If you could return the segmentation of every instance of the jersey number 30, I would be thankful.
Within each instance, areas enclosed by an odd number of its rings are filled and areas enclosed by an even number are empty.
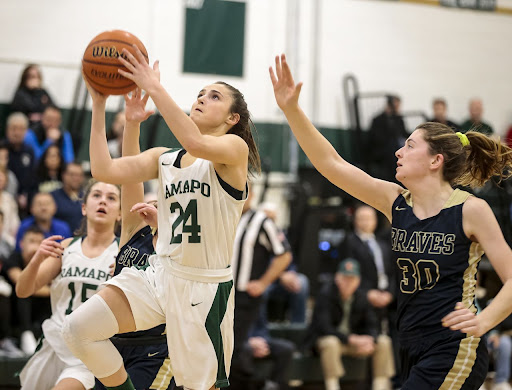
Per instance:
[[[170,212],[173,213],[179,210],[179,214],[172,226],[172,238],[170,244],[182,243],[182,234],[176,234],[175,232],[179,225],[182,224],[182,233],[189,233],[188,239],[188,243],[201,243],[201,237],[199,234],[201,231],[201,227],[197,221],[197,200],[193,199],[192,198],[184,211],[179,202],[173,202],[170,206]]]
[[[400,288],[403,293],[411,294],[419,290],[432,289],[436,284],[439,278],[439,266],[434,260],[418,260],[415,264],[411,259],[405,258],[400,258],[396,260],[398,265],[402,272],[402,279],[400,282]]]

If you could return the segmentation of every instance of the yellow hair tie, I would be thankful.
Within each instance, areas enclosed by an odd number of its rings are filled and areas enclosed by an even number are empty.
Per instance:
[[[470,142],[466,134],[464,134],[460,132],[456,132],[456,134],[459,138],[461,143],[463,146],[466,146],[470,145]]]

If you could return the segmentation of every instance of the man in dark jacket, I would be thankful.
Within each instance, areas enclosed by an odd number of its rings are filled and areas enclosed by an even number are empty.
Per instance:
[[[377,320],[374,311],[368,304],[365,296],[358,288],[361,281],[359,264],[356,260],[348,258],[339,264],[334,281],[323,286],[316,300],[316,304],[311,325],[308,334],[309,345],[313,345],[320,355],[324,376],[326,390],[339,390],[339,380],[345,373],[341,358],[342,355],[365,357],[372,355],[375,349],[375,341],[378,333]]]

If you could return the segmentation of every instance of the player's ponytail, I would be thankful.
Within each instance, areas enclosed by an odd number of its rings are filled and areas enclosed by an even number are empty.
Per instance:
[[[458,185],[474,187],[481,187],[492,177],[497,177],[499,181],[512,175],[512,150],[499,140],[476,131],[470,131],[465,134],[455,132],[449,127],[443,124],[430,122],[419,125],[416,129],[422,130],[423,137],[430,147],[430,151],[433,155],[442,154],[444,158],[443,173],[443,178],[453,185]]]
[[[249,172],[253,174],[255,173],[259,173],[261,169],[261,164],[258,149],[252,133],[252,128],[256,129],[250,117],[250,114],[244,96],[238,89],[222,81],[215,82],[225,86],[230,90],[233,103],[230,109],[232,113],[239,113],[240,119],[228,132],[228,134],[235,134],[241,137],[247,144],[249,148]]]

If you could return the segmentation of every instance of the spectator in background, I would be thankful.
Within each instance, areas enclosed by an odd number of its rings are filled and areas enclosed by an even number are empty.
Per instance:
[[[342,261],[339,265],[333,281],[323,285],[316,300],[312,321],[309,328],[304,347],[313,347],[320,355],[326,390],[340,390],[339,379],[346,374],[341,359],[342,355],[365,357],[371,356],[375,350],[375,342],[378,332],[377,320],[373,308],[368,304],[363,291],[359,289],[361,280],[360,265],[356,260],[348,258]],[[375,374],[380,376],[380,372]]]
[[[387,96],[387,103],[384,111],[373,119],[369,133],[368,151],[372,171],[378,178],[389,181],[395,181],[396,159],[395,152],[402,147],[405,140],[408,136],[402,116],[400,113],[401,103],[401,99],[397,96]]]
[[[28,355],[33,354],[37,345],[36,338],[42,334],[41,327],[42,322],[51,315],[50,294],[50,286],[44,286],[30,298],[21,299],[14,296],[19,322],[21,334],[21,349]],[[44,234],[42,230],[36,226],[32,226],[25,230],[22,236],[20,246],[20,252],[14,251],[4,264],[5,270],[14,289],[22,271],[26,267],[44,239]]]
[[[263,312],[249,332],[249,338],[245,346],[246,351],[241,358],[250,360],[266,358],[272,360],[272,367],[270,375],[265,381],[265,384],[262,390],[284,390],[289,388],[286,380],[289,368],[292,361],[295,345],[290,341],[284,339],[271,337],[267,325],[266,319],[263,317]]]
[[[433,112],[433,118],[429,121],[434,122],[442,123],[448,126],[457,131],[460,127],[452,121],[447,118],[447,104],[444,98],[440,98],[434,99],[432,104]]]
[[[26,115],[29,120],[29,126],[31,127],[40,122],[44,109],[49,106],[54,104],[49,94],[42,86],[42,76],[39,66],[34,64],[28,64],[25,68],[22,73],[20,82],[16,91],[10,108],[12,112],[20,112]]]
[[[76,163],[68,163],[65,167],[62,173],[62,188],[56,190],[51,193],[57,206],[55,217],[69,224],[72,234],[79,228],[82,218],[82,205],[81,198],[83,194],[82,189],[85,180],[83,170],[80,164]]]
[[[8,115],[7,122],[6,134],[9,151],[9,155],[8,168],[15,174],[19,184],[17,202],[19,207],[20,215],[25,215],[30,201],[35,191],[34,169],[35,163],[35,158],[33,149],[24,141],[28,128],[28,120],[26,116],[19,112]]]
[[[54,199],[50,193],[37,193],[32,200],[31,211],[32,216],[28,217],[21,222],[16,239],[16,251],[19,252],[21,248],[20,245],[21,240],[26,230],[30,227],[36,225],[43,233],[45,238],[54,235],[59,235],[67,238],[73,236],[67,223],[58,219],[54,218],[56,211],[56,205]]]
[[[4,240],[2,232],[4,216],[0,210],[0,314],[0,357],[8,357],[15,358],[24,356],[24,354],[15,344],[11,338],[13,334],[11,326],[11,298],[13,291],[12,287],[6,279],[8,277],[4,270],[5,268],[3,265],[13,250],[13,245]]]
[[[492,390],[512,390],[512,386],[510,386],[509,382],[511,374],[512,352],[512,342],[511,338],[512,332],[512,316],[509,316],[494,329],[489,332],[487,342],[488,348],[491,355],[494,359],[495,375]]]
[[[108,142],[108,147],[110,154],[112,158],[117,158],[121,157],[122,153],[122,142],[124,129],[126,121],[125,111],[117,112],[107,134]]]
[[[470,100],[469,105],[469,110],[470,118],[465,121],[461,126],[461,132],[465,133],[470,130],[477,131],[488,135],[493,134],[493,128],[487,123],[482,120],[483,114],[483,104],[481,99],[474,98]]]
[[[8,168],[9,158],[9,147],[7,141],[3,140],[0,140],[0,171],[6,172],[7,178],[7,184],[5,190],[15,199],[17,198],[19,185],[18,180],[13,172]]]
[[[62,173],[65,167],[65,163],[63,161],[60,150],[57,145],[50,145],[44,152],[39,161],[36,173],[38,182],[38,192],[51,192],[60,188],[62,188]]]
[[[2,240],[8,241],[10,245],[14,246],[16,236],[20,223],[18,212],[18,206],[14,198],[5,189],[7,178],[6,174],[0,170],[0,210],[2,213]]]
[[[28,130],[24,140],[33,148],[36,160],[39,160],[44,152],[50,145],[54,144],[58,146],[63,157],[64,162],[67,163],[74,161],[74,155],[73,142],[70,133],[61,127],[62,121],[62,115],[60,109],[54,106],[49,106],[44,109],[41,121],[32,128]]]
[[[377,213],[375,209],[365,204],[357,206],[354,213],[354,232],[349,234],[345,240],[341,256],[353,258],[358,261],[362,269],[360,289],[377,316],[379,335],[377,339],[375,355],[380,355],[373,360],[373,364],[383,364],[383,367],[373,367],[373,373],[379,373],[380,377],[374,374],[374,389],[391,389],[391,378],[396,374],[395,361],[398,361],[398,344],[396,338],[396,287],[397,281],[396,266],[393,260],[390,242],[376,237],[375,234],[378,223]]]

